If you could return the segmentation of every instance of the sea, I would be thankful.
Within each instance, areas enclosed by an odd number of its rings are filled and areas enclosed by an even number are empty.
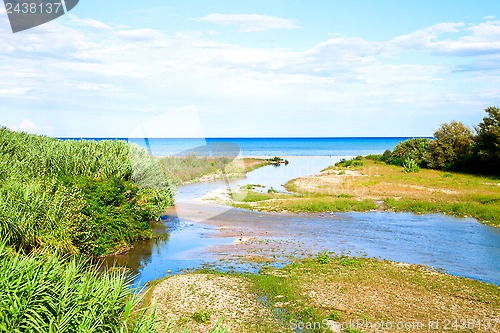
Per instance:
[[[164,156],[193,154],[202,155],[216,151],[230,151],[231,155],[246,157],[253,156],[353,156],[383,153],[387,149],[392,150],[399,143],[409,138],[407,137],[337,137],[325,138],[320,138],[148,138],[120,138],[144,147],[154,156]],[[91,140],[105,140],[102,138],[84,138]]]

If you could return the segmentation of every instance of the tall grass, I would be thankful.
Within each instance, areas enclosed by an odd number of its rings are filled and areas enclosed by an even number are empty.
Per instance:
[[[159,216],[164,209],[173,204],[173,188],[165,178],[158,161],[151,158],[145,150],[135,145],[129,145],[123,141],[63,141],[47,137],[10,131],[6,128],[0,128],[0,235],[9,245],[28,252],[38,248],[51,249],[64,253],[82,253],[88,255],[101,255],[129,246],[134,240],[151,237],[150,220]]]
[[[154,309],[138,309],[140,298],[132,292],[124,273],[99,272],[85,257],[103,255],[128,246],[137,239],[151,237],[150,220],[157,217],[173,202],[173,186],[160,161],[151,157],[143,148],[120,141],[62,141],[42,136],[14,132],[0,127],[0,332],[81,333],[101,332],[142,333],[156,332],[157,320]],[[219,324],[211,332],[226,332]],[[166,332],[175,333],[167,323]]]
[[[170,180],[177,185],[188,183],[197,180],[204,176],[209,175],[222,176],[223,171],[226,175],[235,176],[244,176],[245,169],[243,165],[238,165],[236,161],[228,157],[212,157],[192,155],[188,155],[184,156],[172,156],[159,158],[158,160],[162,167],[166,178]]]
[[[87,261],[80,259],[61,259],[54,255],[47,254],[22,256],[10,250],[0,243],[0,332],[55,332],[59,333],[72,332],[154,332],[154,318],[136,311],[140,299],[129,289],[125,277],[119,273],[99,273],[94,269],[89,269]]]

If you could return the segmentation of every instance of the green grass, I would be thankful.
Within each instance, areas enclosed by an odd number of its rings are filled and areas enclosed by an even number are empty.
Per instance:
[[[235,192],[231,194],[231,199],[236,200],[240,199],[240,202],[248,203],[268,200],[274,198],[273,194],[258,192],[259,191],[248,190],[248,192]]]
[[[314,213],[319,212],[337,212],[360,211],[364,211],[377,209],[377,205],[371,200],[363,200],[351,199],[343,197],[324,196],[318,197],[292,197],[279,200],[275,200],[271,202],[262,202],[252,208],[272,212],[286,211],[295,213],[304,212]]]
[[[494,322],[500,309],[500,290],[498,286],[436,272],[426,267],[414,265],[400,264],[382,260],[366,258],[359,258],[321,253],[316,257],[295,262],[280,269],[266,268],[258,274],[243,275],[253,283],[254,292],[267,300],[268,307],[281,309],[278,313],[284,326],[289,328],[291,324],[323,323],[328,319],[343,325],[343,332],[368,332],[369,328],[351,323],[378,323],[382,321],[396,323],[400,321],[428,323],[430,320],[442,322],[451,318],[467,318]],[[318,327],[311,326],[305,332],[327,332],[323,324]],[[486,328],[479,329],[466,331],[488,332]],[[426,332],[435,332],[425,326],[421,331]],[[395,328],[383,330],[389,332],[400,332]]]
[[[408,211],[418,213],[445,213],[460,217],[466,216],[475,218],[485,224],[500,227],[500,183],[498,177],[466,174],[423,169],[418,172],[404,172],[404,168],[365,158],[362,165],[355,168],[343,166],[332,166],[317,176],[294,180],[287,183],[286,188],[302,198],[290,196],[287,200],[273,203],[275,211],[280,209],[295,212],[310,212],[382,209],[400,211]],[[257,207],[264,209],[273,209],[270,207]],[[384,202],[385,206],[379,203]]]
[[[80,253],[93,256],[103,255],[128,246],[135,240],[151,237],[150,219],[157,218],[168,206],[173,205],[173,190],[165,178],[158,163],[150,157],[145,150],[135,145],[129,145],[123,141],[63,141],[42,136],[13,132],[1,127],[0,132],[0,233],[8,244],[19,250],[28,252],[38,249],[48,249],[63,253]]]
[[[212,160],[184,157],[173,159],[151,158],[143,148],[120,141],[63,141],[42,136],[13,132],[5,128],[0,129],[0,332],[108,332],[137,333],[156,332],[157,320],[153,306],[146,310],[139,309],[140,298],[133,294],[123,272],[115,273],[101,272],[85,258],[99,256],[129,248],[134,241],[152,237],[150,221],[156,219],[174,202],[173,182],[189,181],[223,167],[232,175],[244,172],[223,158]],[[210,332],[227,332],[219,323]],[[263,162],[251,160],[248,165],[255,168]],[[165,332],[175,332],[171,325],[166,323]]]
[[[161,165],[166,178],[174,184],[179,185],[188,184],[199,180],[206,176],[212,176],[219,178],[225,176],[229,178],[233,178],[244,177],[245,173],[249,172],[265,165],[269,164],[266,160],[247,158],[235,160],[227,157],[211,157],[191,155],[185,156],[175,156],[161,157],[157,159]]]
[[[207,311],[201,311],[199,310],[192,314],[191,318],[196,322],[202,324],[204,324],[210,321],[211,314]]]
[[[80,259],[61,259],[56,256],[47,254],[22,256],[0,244],[0,332],[55,332],[59,333],[72,332],[154,332],[155,319],[142,311],[138,311],[139,298],[130,289],[124,275],[117,273],[100,273],[88,266],[88,262]]]
[[[444,213],[461,217],[472,217],[477,218],[486,224],[490,224],[497,227],[499,224],[500,208],[497,202],[481,202],[481,199],[474,198],[478,201],[472,201],[475,199],[471,199],[471,201],[450,203],[442,202],[430,202],[422,200],[412,199],[404,199],[396,200],[392,198],[389,198],[384,201],[387,207],[396,211],[407,211],[417,213]]]

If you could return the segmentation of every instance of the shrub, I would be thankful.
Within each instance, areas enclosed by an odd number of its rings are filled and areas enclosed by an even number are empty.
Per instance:
[[[411,159],[418,165],[422,167],[426,167],[426,163],[424,159],[429,147],[430,139],[426,138],[413,138],[404,141],[398,144],[393,151],[387,161],[390,164],[402,166],[407,158]],[[384,153],[386,156],[387,158],[387,153]]]
[[[361,156],[359,156],[350,160],[342,159],[334,165],[337,167],[356,167],[363,166],[364,164]]]
[[[383,154],[382,155],[381,160],[387,163],[388,163],[390,158],[391,158],[392,154],[391,150],[385,150]]]
[[[471,155],[474,141],[474,135],[472,131],[461,122],[454,121],[442,125],[434,134],[435,139],[430,142],[428,151],[425,157],[428,167],[440,170],[447,170],[452,168],[456,164],[466,160],[467,157]]]
[[[370,160],[377,161],[382,161],[383,155],[379,154],[370,154],[366,156],[365,157],[365,158]]]
[[[484,164],[484,168],[497,174],[500,174],[500,108],[496,107],[490,107],[484,110],[489,116],[484,117],[482,122],[476,128],[477,132],[476,141],[477,154],[480,160]]]
[[[408,173],[419,172],[420,170],[420,168],[416,162],[412,159],[408,157],[407,157],[404,162],[403,164],[404,172]]]

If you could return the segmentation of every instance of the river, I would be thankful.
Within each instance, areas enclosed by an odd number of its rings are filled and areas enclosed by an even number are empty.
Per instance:
[[[154,225],[154,232],[169,236],[155,240],[139,242],[127,253],[110,257],[106,260],[121,266],[128,266],[135,275],[135,282],[139,287],[150,281],[188,269],[197,269],[208,263],[222,270],[234,269],[242,271],[256,271],[259,267],[235,259],[251,256],[275,258],[278,265],[287,262],[290,258],[309,255],[322,251],[331,251],[337,253],[381,258],[399,262],[427,265],[454,275],[467,277],[500,285],[500,229],[486,226],[471,218],[457,218],[440,214],[415,215],[417,214],[386,212],[303,214],[281,214],[256,212],[217,205],[199,199],[204,196],[228,187],[233,189],[243,184],[261,184],[284,192],[283,184],[293,178],[316,173],[339,160],[339,157],[290,157],[290,164],[277,167],[267,166],[249,173],[246,179],[197,183],[179,188],[175,207],[159,222]]]

